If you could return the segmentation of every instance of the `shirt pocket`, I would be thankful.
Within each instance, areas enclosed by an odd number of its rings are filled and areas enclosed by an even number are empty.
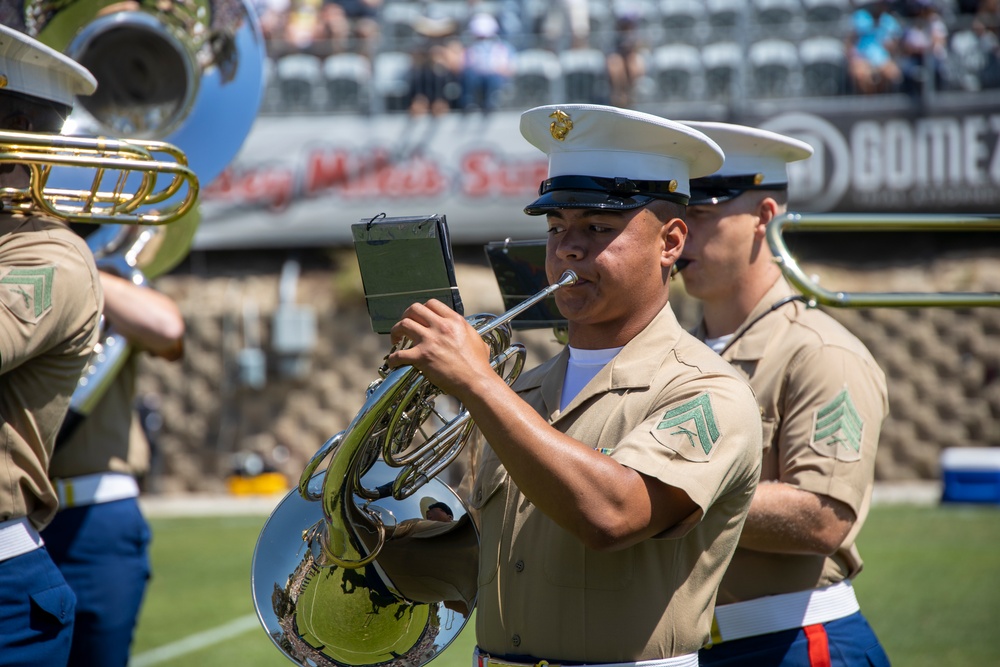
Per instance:
[[[575,538],[567,534],[564,538],[549,544],[544,551],[544,569],[547,580],[555,586],[569,588],[614,591],[627,589],[632,583],[634,575],[635,561],[633,548],[610,552],[600,552],[587,549]]]
[[[478,474],[469,500],[469,507],[480,515],[480,558],[478,580],[479,586],[486,585],[495,579],[499,568],[500,550],[503,537],[506,492],[499,492],[507,486],[508,474],[495,458],[485,461]]]

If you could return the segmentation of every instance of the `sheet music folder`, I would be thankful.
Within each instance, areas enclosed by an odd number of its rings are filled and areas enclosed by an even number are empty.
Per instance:
[[[545,239],[535,240],[492,242],[485,246],[486,256],[496,277],[506,311],[538,293],[550,284],[545,274]],[[554,295],[549,297],[530,308],[511,321],[512,329],[519,330],[546,328],[564,328],[568,324],[556,307]]]
[[[425,216],[393,217],[378,216],[370,220],[364,220],[352,225],[353,239],[361,273],[367,305],[374,332],[382,334],[388,333],[408,306],[416,302],[424,303],[433,297],[447,304],[460,314],[465,315],[455,277],[454,263],[445,214],[433,214]]]

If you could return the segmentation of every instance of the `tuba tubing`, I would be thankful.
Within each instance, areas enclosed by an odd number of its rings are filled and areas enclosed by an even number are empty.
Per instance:
[[[0,131],[0,164],[18,164],[26,166],[31,174],[29,186],[23,189],[3,188],[1,195],[22,210],[32,210],[72,223],[103,223],[149,225],[165,225],[184,217],[198,201],[199,179],[187,165],[185,154],[168,143],[142,140],[122,140]],[[61,169],[78,176],[83,169],[92,181],[88,189],[49,186],[50,177]],[[165,154],[169,159],[157,160],[154,154]],[[151,207],[165,203],[166,207],[160,210]],[[113,182],[109,189],[104,185],[107,180]],[[167,185],[161,185],[165,176]]]
[[[455,514],[454,521],[441,523],[426,518],[404,519],[404,513],[414,509],[413,494],[428,485],[432,490],[423,500],[447,498],[465,510],[465,503],[436,476],[461,453],[475,425],[466,408],[448,420],[431,403],[444,394],[411,365],[388,370],[384,364],[367,392],[365,403],[345,430],[328,439],[304,467],[297,489],[290,491],[266,521],[254,551],[251,581],[258,618],[274,644],[289,658],[303,666],[367,667],[373,665],[421,666],[438,655],[460,632],[475,606],[478,536],[467,510]],[[526,352],[523,345],[511,342],[510,321],[558,289],[576,283],[577,275],[567,270],[558,281],[499,316],[481,314],[466,319],[490,347],[490,365],[511,385],[521,373]],[[444,424],[427,437],[420,427],[433,416]],[[367,588],[368,596],[359,595],[357,587]],[[318,471],[322,462],[328,460],[326,470]],[[365,486],[371,476],[379,483]],[[414,446],[418,434],[424,441]],[[359,598],[371,601],[359,606]]]
[[[820,231],[825,232],[903,232],[926,231],[957,232],[990,232],[1000,230],[1000,215],[890,214],[813,214],[787,213],[773,218],[766,227],[766,240],[783,275],[807,300],[809,307],[820,305],[842,308],[862,308],[885,307],[894,308],[933,307],[963,308],[1000,306],[1000,292],[858,292],[836,291],[823,288],[802,269],[788,248],[783,235],[785,231],[798,232]]]

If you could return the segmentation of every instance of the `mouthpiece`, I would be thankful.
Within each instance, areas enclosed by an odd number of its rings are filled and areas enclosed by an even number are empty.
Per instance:
[[[574,284],[578,281],[578,277],[573,270],[566,270],[561,276],[559,280],[556,284],[560,287],[570,286]]]

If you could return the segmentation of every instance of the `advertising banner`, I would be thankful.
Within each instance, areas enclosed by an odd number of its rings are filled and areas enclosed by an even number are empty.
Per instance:
[[[537,238],[545,235],[545,220],[526,216],[521,209],[533,198],[547,171],[546,157],[520,137],[518,112],[500,112],[486,116],[477,113],[415,118],[402,114],[371,116],[260,116],[235,161],[203,193],[203,220],[194,244],[195,249],[224,249],[340,245],[351,244],[351,224],[377,216],[447,215],[454,244]],[[871,113],[840,104],[829,114],[793,110],[764,115],[743,114],[726,120],[766,128],[808,141],[817,151],[811,159],[791,165],[790,210],[803,212],[1000,213],[1000,106],[986,104],[939,112]]]

